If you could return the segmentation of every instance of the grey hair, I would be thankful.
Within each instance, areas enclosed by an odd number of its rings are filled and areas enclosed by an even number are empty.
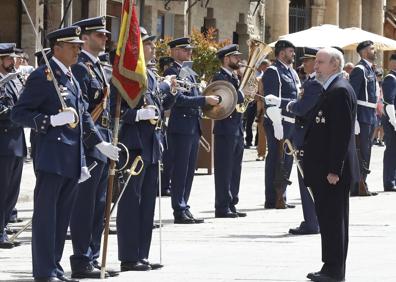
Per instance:
[[[335,48],[330,47],[326,47],[319,50],[322,50],[328,54],[329,54],[330,58],[330,62],[334,61],[338,62],[338,72],[342,72],[345,62],[343,54],[340,51]]]

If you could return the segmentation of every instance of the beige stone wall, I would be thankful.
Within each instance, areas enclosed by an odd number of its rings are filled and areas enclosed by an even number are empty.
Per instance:
[[[19,17],[18,12],[17,5],[15,5],[15,0],[2,0],[0,6],[1,6],[0,11],[0,24],[1,28],[0,37],[0,42],[17,42],[19,37],[18,34],[18,19]]]

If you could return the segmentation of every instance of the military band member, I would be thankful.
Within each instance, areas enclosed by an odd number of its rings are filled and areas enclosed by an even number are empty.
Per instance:
[[[219,98],[216,96],[201,96],[197,87],[192,87],[191,91],[182,92],[177,95],[175,103],[171,111],[167,132],[169,145],[169,160],[173,166],[172,170],[171,183],[172,187],[171,192],[172,205],[174,218],[174,223],[180,224],[202,223],[204,219],[194,218],[189,209],[188,201],[190,196],[191,188],[193,180],[197,157],[199,141],[201,133],[200,122],[200,115],[201,107],[206,104],[215,105],[219,103]],[[193,45],[192,47],[190,38],[178,38],[168,43],[171,50],[171,57],[175,60],[172,65],[164,73],[164,75],[175,75],[179,78],[179,74],[181,70],[183,62],[191,60]],[[190,82],[196,82],[194,75],[187,75],[186,80]]]
[[[73,247],[73,254],[70,258],[72,273],[72,278],[100,278],[100,271],[94,268],[99,268],[97,260],[100,253],[101,237],[104,226],[104,216],[108,175],[108,158],[100,152],[98,148],[94,147],[85,149],[86,161],[89,164],[96,161],[98,165],[93,170],[89,179],[79,184],[74,207],[70,221],[70,228]],[[84,100],[88,105],[88,111],[91,115],[98,131],[104,141],[111,142],[110,118],[110,102],[108,82],[98,57],[99,53],[104,51],[109,32],[105,27],[106,22],[105,17],[97,17],[83,20],[72,24],[81,28],[81,37],[84,42],[81,52],[78,59],[78,63],[72,66],[72,70],[73,74],[80,86]]]
[[[307,126],[303,149],[304,181],[307,186],[312,188],[321,233],[323,266],[319,272],[308,273],[307,277],[313,281],[345,281],[345,267],[348,245],[349,213],[349,191],[358,180],[358,168],[355,145],[354,127],[356,115],[356,95],[347,80],[343,78],[342,71],[344,60],[342,53],[333,48],[323,48],[318,51],[315,64],[316,78],[322,85],[324,90],[316,106],[312,116]]]
[[[315,74],[314,70],[315,58],[318,49],[310,48],[304,48],[304,55],[301,59],[303,60],[304,71],[308,74],[308,78],[303,84],[303,91],[297,100],[293,100],[285,98],[280,99],[280,98],[274,95],[269,95],[265,97],[266,104],[278,106],[296,115],[293,142],[294,147],[297,151],[297,156],[301,169],[304,165],[302,164],[304,139],[307,124],[310,119],[315,106],[318,102],[319,98],[323,91],[322,85],[315,80]],[[298,177],[304,220],[298,227],[289,229],[289,233],[296,235],[312,234],[316,234],[319,232],[319,228],[313,200],[305,184],[301,171],[298,170]]]
[[[60,264],[62,256],[67,229],[77,189],[78,182],[86,180],[89,176],[84,150],[84,145],[88,148],[95,146],[104,154],[113,159],[118,159],[118,148],[104,141],[96,129],[84,103],[80,87],[72,73],[70,67],[77,62],[81,44],[79,27],[72,26],[51,32],[47,35],[53,55],[49,63],[54,75],[53,77],[48,66],[42,66],[35,70],[29,77],[19,100],[13,109],[12,116],[13,121],[27,127],[33,128],[37,131],[36,142],[36,151],[34,156],[37,174],[34,195],[34,207],[32,227],[32,250],[33,274],[35,281],[75,281],[64,276],[64,272]],[[68,108],[62,110],[62,104],[54,86],[54,78],[59,87],[61,97]]]
[[[391,70],[388,74],[384,79],[382,84],[384,107],[384,114],[382,118],[384,130],[384,136],[386,148],[385,148],[383,160],[383,185],[385,191],[389,191],[396,192],[396,120],[395,114],[396,98],[396,54],[392,54],[390,58],[389,67]]]
[[[356,65],[350,74],[350,82],[356,94],[358,107],[357,110],[357,120],[355,128],[357,137],[357,146],[361,175],[361,179],[359,184],[351,191],[351,195],[356,196],[372,196],[377,195],[377,192],[369,192],[366,180],[369,169],[371,155],[372,141],[371,139],[375,128],[376,118],[377,97],[376,94],[376,77],[373,65],[376,58],[376,51],[373,42],[369,40],[359,43],[356,50],[360,54],[361,60]]]
[[[19,98],[20,90],[15,83],[15,80],[10,80],[4,84],[0,85],[0,177],[0,248],[12,248],[18,245],[18,242],[10,242],[6,233],[6,227],[9,222],[10,216],[18,198],[23,167],[23,160],[27,152],[23,127],[10,120],[11,111]],[[12,75],[14,67],[15,43],[0,43],[0,79],[6,79],[6,75]]]
[[[215,217],[220,218],[235,218],[239,216],[244,217],[247,213],[238,212],[235,207],[239,200],[238,196],[239,192],[241,169],[244,146],[243,135],[242,114],[235,110],[232,114],[224,119],[215,121],[213,130],[214,138],[215,200]],[[223,80],[231,83],[235,88],[238,95],[238,99],[237,103],[242,103],[244,99],[243,93],[238,89],[240,82],[238,78],[234,72],[239,69],[240,57],[239,46],[236,44],[230,44],[217,51],[217,56],[221,62],[221,69],[213,76],[213,81]]]
[[[294,114],[283,109],[282,111],[275,107],[271,107],[266,110],[264,125],[267,138],[268,154],[266,158],[265,169],[265,208],[276,208],[281,209],[288,208],[292,208],[296,207],[285,203],[285,193],[292,166],[293,158],[283,153],[283,139],[292,140],[292,134],[295,120]],[[275,52],[276,60],[265,72],[263,78],[264,96],[272,94],[281,98],[296,99],[300,84],[297,73],[293,70],[292,65],[294,61],[295,51],[295,47],[291,42],[284,40],[279,40],[275,45]]]
[[[134,176],[129,182],[119,203],[117,214],[118,257],[121,262],[121,271],[145,271],[162,267],[158,264],[151,264],[148,259],[152,235],[156,196],[159,188],[158,183],[159,170],[158,162],[162,159],[163,139],[162,126],[164,109],[168,109],[174,102],[176,91],[172,91],[174,95],[170,94],[173,87],[169,78],[162,82],[158,82],[155,74],[147,67],[148,88],[135,108],[130,109],[124,100],[122,104],[122,127],[120,133],[120,141],[129,149],[130,161],[128,168],[139,154],[144,162],[143,170],[138,176]],[[150,35],[143,27],[140,28],[146,65],[155,57],[155,46],[154,41],[156,36]]]

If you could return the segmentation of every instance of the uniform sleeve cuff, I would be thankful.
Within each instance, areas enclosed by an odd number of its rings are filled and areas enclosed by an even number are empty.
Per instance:
[[[40,133],[46,133],[50,124],[50,117],[49,115],[39,114],[33,118],[34,123],[35,127],[35,130]]]

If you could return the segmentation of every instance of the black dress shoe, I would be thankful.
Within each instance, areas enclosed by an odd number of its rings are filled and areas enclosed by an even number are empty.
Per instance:
[[[61,276],[56,277],[60,280],[58,281],[71,282],[79,282],[79,280],[69,278],[63,275]]]
[[[82,270],[76,271],[72,271],[71,277],[74,278],[82,278],[80,279],[87,278],[96,279],[100,279],[101,270],[96,269],[92,266],[88,266],[87,268]],[[105,274],[106,279],[109,275],[106,271]],[[66,281],[65,279],[64,281]]]
[[[289,233],[295,235],[306,235],[317,234],[320,232],[316,230],[309,230],[300,226],[296,228],[293,228],[289,229]]]
[[[194,220],[194,223],[198,224],[203,223],[204,223],[204,219],[200,218],[195,218],[189,210],[187,209],[185,212],[186,216]]]
[[[297,206],[290,204],[286,204],[286,207],[289,208],[294,208]]]
[[[323,273],[319,271],[320,272],[313,272],[308,274],[307,277],[308,278],[313,281],[320,282],[339,282],[344,281],[344,277],[333,277]]]
[[[154,270],[158,269],[163,268],[163,265],[159,263],[151,263],[146,259],[142,259],[139,261],[143,264],[148,265],[150,266],[152,270]]]
[[[9,221],[7,222],[12,223],[18,223],[23,222],[23,219],[22,219],[16,217],[9,219]]]
[[[147,271],[151,270],[151,266],[146,264],[144,264],[140,262],[122,262],[121,265],[121,272],[128,271]]]
[[[264,207],[266,209],[275,209],[275,205],[276,204],[272,203],[265,202]]]
[[[106,273],[107,273],[109,277],[114,277],[119,276],[119,271],[106,269]],[[96,269],[101,270],[101,266],[97,260],[95,260],[92,262],[92,266]]]
[[[215,218],[236,218],[238,217],[237,213],[234,213],[230,211],[226,212],[215,212]]]
[[[391,187],[389,188],[384,188],[384,191],[387,192],[396,192],[396,188],[395,187]]]
[[[237,211],[235,206],[231,206],[230,209],[230,211],[237,214],[239,218],[240,217],[246,217],[247,215],[247,213]]]
[[[48,277],[44,278],[34,278],[34,282],[48,282],[63,281],[56,277]]]
[[[195,220],[194,219],[189,217],[185,214],[184,213],[178,216],[175,216],[174,221],[175,224],[194,224],[195,222]]]
[[[0,242],[0,248],[3,249],[10,249],[15,247],[15,244],[9,241],[2,241],[4,242]]]
[[[5,229],[7,235],[12,235],[17,233],[18,231],[7,226]]]
[[[112,235],[116,235],[117,234],[117,230],[112,228],[109,228],[109,234]]]

